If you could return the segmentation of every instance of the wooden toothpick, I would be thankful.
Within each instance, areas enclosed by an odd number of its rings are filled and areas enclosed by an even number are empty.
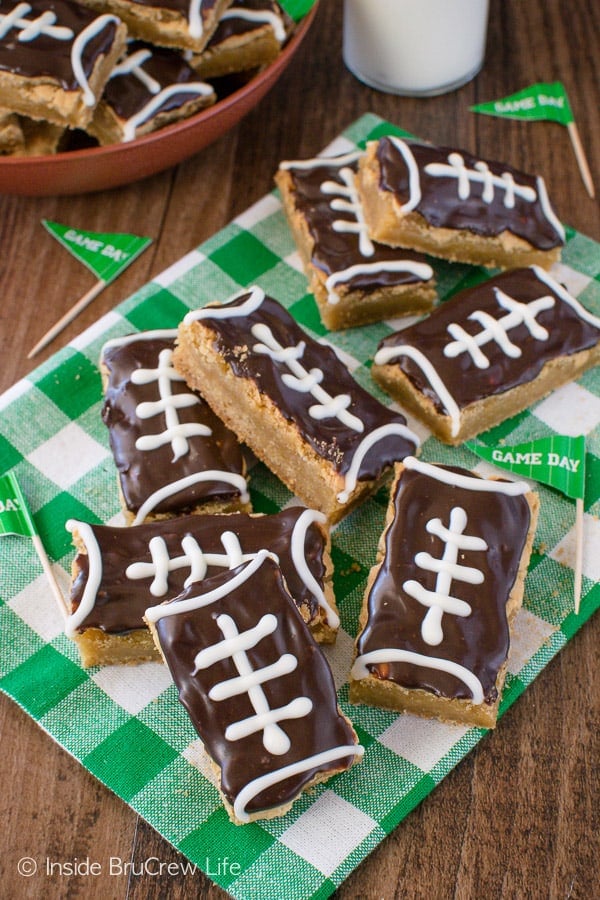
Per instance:
[[[48,580],[54,597],[65,622],[70,614],[66,601],[55,577],[51,564],[39,534],[35,533],[32,537],[33,544],[46,576]]]
[[[573,121],[568,123],[567,127],[579,169],[581,177],[588,193],[591,198],[595,198],[595,190],[587,159],[580,138],[578,129],[576,123]]]
[[[27,358],[30,359],[51,342],[80,312],[107,286],[107,282],[100,280],[75,303],[43,336],[28,353]]]
[[[575,557],[574,584],[574,610],[576,615],[579,614],[581,596],[582,580],[583,550],[583,498],[576,498],[576,515],[575,534],[576,538]]]

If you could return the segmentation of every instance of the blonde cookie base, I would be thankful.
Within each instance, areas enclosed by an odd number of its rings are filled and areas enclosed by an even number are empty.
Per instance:
[[[456,446],[495,426],[528,408],[556,389],[577,378],[588,369],[600,362],[600,344],[593,348],[565,357],[557,358],[546,363],[537,378],[500,394],[493,395],[464,407],[460,412],[460,428],[453,434],[453,424],[450,416],[439,412],[432,400],[419,391],[396,364],[372,365],[371,373],[375,381],[408,412],[424,423],[439,440],[446,444]]]
[[[219,0],[204,21],[201,33],[197,38],[190,34],[188,17],[180,12],[160,6],[160,0],[156,0],[155,6],[142,5],[132,0],[80,0],[82,5],[99,12],[109,12],[118,16],[126,25],[130,37],[141,39],[159,46],[190,50],[199,53],[204,49],[217,26],[220,17],[232,0]]]
[[[207,79],[221,77],[260,68],[270,64],[280,55],[281,48],[270,26],[266,26],[247,35],[235,35],[214,47],[208,47],[201,54],[193,56],[189,63],[202,79]]]
[[[136,665],[150,661],[162,661],[146,628],[142,628],[118,635],[107,633],[100,629],[94,627],[75,634],[73,639],[77,646],[83,668],[89,668],[95,666],[120,665]]]

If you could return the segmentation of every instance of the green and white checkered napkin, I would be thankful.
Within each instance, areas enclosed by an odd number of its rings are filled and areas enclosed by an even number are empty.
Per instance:
[[[137,667],[80,668],[76,646],[63,635],[63,623],[32,547],[24,538],[4,537],[0,542],[1,599],[0,604],[1,688],[23,707],[55,740],[235,898],[326,898],[379,842],[412,810],[482,737],[482,731],[347,703],[347,680],[359,607],[385,514],[386,492],[381,490],[334,530],[335,590],[343,624],[336,647],[328,650],[343,710],[352,719],[366,752],[362,764],[305,794],[285,817],[242,827],[231,825],[221,804],[206,755],[178,699],[166,667],[154,662]],[[395,327],[391,322],[325,335],[277,195],[273,192],[148,284],[0,398],[0,473],[14,468],[66,594],[73,551],[63,523],[72,517],[93,522],[120,523],[115,470],[101,416],[101,382],[96,363],[104,340],[136,330],[176,326],[187,311],[256,283],[284,304],[310,333],[334,343],[360,383],[388,403],[369,375],[369,364],[379,340]],[[512,444],[558,432],[587,435],[583,594],[580,616],[573,615],[574,503],[550,488],[540,486],[541,516],[527,582],[525,604],[518,617],[501,712],[508,707],[600,604],[600,557],[591,549],[600,544],[600,371],[598,367],[483,437]],[[554,272],[587,308],[600,315],[600,246],[570,229],[563,262]],[[252,473],[251,492],[255,511],[274,512],[291,500],[288,490],[261,464]],[[442,297],[487,277],[483,269],[434,261]],[[370,137],[397,130],[369,114],[352,125],[327,151],[341,153]],[[430,437],[423,445],[423,459],[491,471],[465,448],[448,448]],[[227,857],[237,864],[220,874],[215,863]]]

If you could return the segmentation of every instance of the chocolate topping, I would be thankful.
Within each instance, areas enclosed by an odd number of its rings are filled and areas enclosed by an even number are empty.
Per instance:
[[[555,225],[549,219],[540,194],[540,179],[517,170],[501,162],[483,161],[465,151],[406,140],[406,144],[418,167],[420,198],[414,209],[432,226],[471,231],[482,236],[495,236],[507,230],[541,250],[547,250],[565,243]],[[380,189],[392,192],[400,204],[407,204],[413,196],[410,171],[405,160],[392,139],[383,137],[378,143],[377,158],[380,168]],[[508,178],[504,185],[496,184],[489,191],[493,195],[491,201],[487,198],[484,180],[480,177],[483,165],[496,177],[511,176],[514,185],[527,188],[536,198],[532,203],[515,192],[514,205],[510,206]],[[431,164],[450,168],[449,159],[461,157],[467,170],[473,173],[478,180],[464,178],[464,198],[459,197],[459,180],[456,167],[451,175],[429,175],[425,168]]]
[[[222,318],[203,316],[200,324],[214,332],[214,346],[238,377],[253,380],[259,392],[268,396],[287,420],[294,423],[302,436],[319,456],[331,463],[336,472],[343,474],[347,472],[360,445],[371,432],[386,425],[405,425],[405,418],[382,404],[358,384],[332,348],[319,343],[310,337],[278,302],[266,296],[256,310],[249,315],[233,316]],[[289,379],[294,380],[287,363],[275,361],[269,354],[253,349],[262,341],[251,332],[259,324],[268,327],[276,341],[284,348],[297,347],[304,350],[297,360],[308,374],[314,369],[324,373],[318,385],[333,397],[345,394],[351,399],[346,411],[356,417],[364,426],[361,432],[343,423],[336,415],[317,418],[309,412],[319,403],[309,391],[290,388],[285,382]],[[377,479],[385,469],[414,451],[415,442],[397,434],[389,434],[374,443],[359,464],[358,481]],[[219,309],[242,305],[252,295],[244,294]]]
[[[264,547],[277,555],[290,593],[311,623],[319,612],[318,599],[304,581],[292,557],[292,542],[298,521],[305,511],[303,507],[295,507],[273,515],[251,516],[247,514],[187,516],[168,519],[126,528],[97,525],[89,525],[100,551],[102,572],[93,608],[80,625],[79,631],[94,627],[109,633],[117,634],[145,627],[143,621],[144,612],[151,605],[172,599],[182,592],[191,572],[190,563],[169,569],[165,594],[154,596],[149,592],[157,569],[150,570],[144,578],[127,577],[126,570],[133,564],[151,564],[150,540],[159,537],[164,542],[169,560],[185,556],[181,540],[190,535],[197,543],[202,553],[222,556],[221,564],[208,560],[203,578],[210,578],[228,566],[226,552],[222,539],[223,533],[232,532],[238,539],[243,554],[254,554]],[[298,533],[306,536],[302,543],[303,556],[309,571],[321,588],[326,573],[323,558],[325,539],[321,528],[314,523]],[[77,573],[71,588],[71,608],[73,613],[78,609],[90,577],[88,553],[81,552],[75,558],[74,569]]]
[[[401,261],[425,263],[425,256],[409,250],[394,249],[372,242],[373,254],[361,254],[356,215],[351,210],[337,208],[335,201],[345,196],[343,192],[348,189],[341,172],[344,168],[355,173],[358,167],[357,161],[345,163],[336,162],[335,158],[330,161],[324,159],[319,165],[308,167],[292,164],[285,165],[293,181],[293,200],[298,211],[305,219],[314,244],[311,262],[327,276],[343,271],[355,265],[396,262]],[[383,265],[379,271],[357,274],[343,282],[348,289],[357,290],[368,294],[380,288],[422,282],[420,278],[411,271],[386,271]],[[326,181],[341,185],[338,193],[322,191],[322,186]],[[341,231],[333,227],[336,221],[348,222],[354,227],[354,231]]]
[[[460,409],[491,395],[502,393],[536,378],[548,360],[570,355],[595,346],[600,338],[599,328],[583,319],[571,305],[563,300],[550,283],[539,278],[534,268],[524,268],[504,273],[475,287],[461,292],[439,307],[429,316],[413,326],[386,337],[380,344],[380,348],[407,345],[419,349],[436,370]],[[551,296],[556,300],[552,306],[537,313],[535,320],[547,333],[547,339],[535,339],[524,321],[506,331],[509,341],[520,349],[520,356],[508,356],[492,338],[479,347],[490,362],[486,368],[477,368],[470,353],[465,351],[452,358],[444,355],[444,349],[454,340],[447,328],[456,322],[470,335],[480,334],[485,326],[469,316],[480,310],[499,320],[508,315],[508,310],[499,304],[497,290],[520,302],[529,304],[543,297]],[[439,412],[447,412],[418,364],[405,355],[390,360],[390,365],[398,365],[418,390],[431,399]]]
[[[134,384],[131,379],[133,371],[141,369],[157,369],[160,352],[174,348],[174,338],[145,339],[142,333],[139,340],[106,346],[102,361],[109,373],[102,416],[110,432],[110,444],[119,474],[122,493],[127,509],[136,513],[145,501],[155,492],[183,478],[209,470],[243,475],[244,465],[242,452],[237,439],[214,414],[203,399],[188,388],[183,380],[169,380],[169,391],[174,395],[193,394],[199,402],[175,409],[179,424],[198,423],[211,429],[211,435],[197,435],[186,438],[188,450],[175,460],[171,442],[167,441],[155,449],[138,450],[135,445],[139,437],[150,435],[159,435],[168,429],[164,411],[143,419],[135,412],[140,403],[156,404],[160,397],[157,379],[145,384]],[[198,481],[162,500],[152,511],[157,513],[185,511],[208,499],[231,499],[240,496],[240,490],[227,481],[212,480]]]
[[[39,0],[29,0],[30,11],[22,16],[23,21],[32,22],[47,12],[52,12],[57,16],[53,27],[71,29],[72,37],[65,39],[58,39],[51,34],[48,27],[32,40],[20,41],[19,36],[23,27],[15,25],[0,39],[0,70],[31,78],[48,78],[56,80],[64,90],[71,91],[80,89],[80,85],[73,72],[71,53],[75,38],[88,26],[98,18],[99,14],[76,3],[72,3],[67,0],[50,0],[46,2]],[[92,72],[97,59],[109,52],[114,42],[116,31],[115,23],[110,21],[84,45],[81,58],[84,73],[87,79]],[[17,0],[0,0],[0,15],[7,16],[18,6]]]
[[[328,664],[291,601],[277,566],[268,557],[248,581],[219,600],[189,612],[163,617],[156,624],[160,645],[179,691],[179,697],[211,757],[221,769],[221,790],[231,805],[245,786],[257,778],[332,748],[355,745],[356,738],[350,725],[338,710],[334,683]],[[290,742],[287,752],[274,754],[266,748],[264,728],[237,740],[225,738],[226,730],[233,724],[256,716],[256,711],[246,691],[219,701],[209,698],[211,689],[238,677],[238,669],[230,656],[199,669],[198,655],[203,649],[223,643],[224,635],[217,622],[222,615],[230,617],[238,634],[254,628],[267,613],[276,618],[276,628],[244,653],[252,671],[276,664],[284,654],[291,654],[298,660],[294,671],[264,681],[261,686],[270,710],[278,710],[300,697],[309,698],[312,705],[307,715],[281,720],[279,726]],[[244,805],[248,813],[277,808],[292,801],[317,774],[347,769],[354,757],[343,756],[332,763],[317,765],[262,790]],[[226,583],[242,570],[244,566],[216,576],[201,586],[203,594]],[[200,594],[197,585],[180,596],[177,602]]]
[[[395,648],[457,663],[472,672],[481,682],[485,702],[492,703],[497,699],[496,678],[507,657],[509,640],[506,604],[517,574],[530,523],[530,511],[525,497],[463,489],[445,484],[418,471],[404,470],[393,498],[394,519],[385,537],[385,556],[368,597],[368,622],[357,643],[358,655],[380,649]],[[471,613],[465,617],[448,613],[442,615],[443,642],[435,646],[426,643],[421,634],[421,627],[428,608],[409,595],[403,586],[407,580],[416,579],[426,590],[435,591],[437,574],[417,566],[414,559],[418,552],[426,552],[436,559],[442,559],[445,545],[441,538],[426,531],[427,523],[438,517],[447,529],[451,511],[455,506],[464,509],[468,518],[464,534],[481,537],[487,544],[488,550],[460,550],[457,563],[479,569],[485,578],[480,585],[460,580],[451,581],[450,595],[470,604]],[[391,681],[408,689],[422,689],[446,698],[470,700],[472,695],[468,687],[453,674],[400,661],[367,666],[375,677]],[[477,477],[473,474],[457,468],[441,467],[449,471]]]
[[[136,41],[127,44],[127,58],[142,50],[150,51],[151,55],[142,64],[142,71],[159,85],[160,90],[179,84],[197,83],[199,79],[197,74],[179,53],[169,49],[156,47],[141,41]],[[141,111],[157,93],[150,90],[146,83],[132,71],[110,77],[102,97],[103,101],[108,104],[121,119],[128,119]],[[170,94],[152,114],[153,118],[161,113],[176,109],[196,99],[195,95],[185,92]]]

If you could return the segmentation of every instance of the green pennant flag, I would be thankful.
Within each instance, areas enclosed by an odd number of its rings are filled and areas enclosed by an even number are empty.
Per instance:
[[[10,472],[0,476],[0,535],[15,535],[32,537],[38,533],[15,475]]]
[[[316,0],[280,0],[280,4],[288,14],[297,22],[306,15],[315,4]]]
[[[574,121],[573,115],[564,85],[560,82],[551,83],[537,83],[504,98],[470,107],[471,111],[499,117],[526,120],[548,120],[567,126]]]
[[[100,233],[81,230],[46,220],[41,220],[44,227],[73,255],[89,269],[106,285],[112,281],[150,245],[152,239],[124,233]]]
[[[467,447],[480,457],[495,465],[553,487],[573,499],[583,499],[585,483],[585,436],[572,437],[561,435],[556,435],[512,446],[504,445],[488,446],[473,442],[466,442]]]

